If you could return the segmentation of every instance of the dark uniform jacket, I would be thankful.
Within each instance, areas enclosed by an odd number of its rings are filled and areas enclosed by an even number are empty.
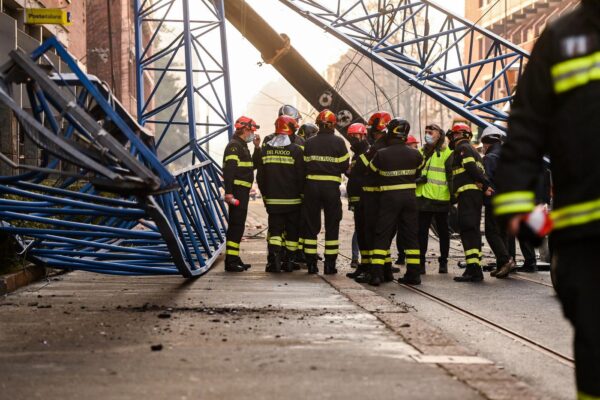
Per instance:
[[[236,135],[235,135],[226,147],[224,152],[223,165],[224,186],[226,194],[231,194],[234,186],[244,187],[250,189],[254,180],[254,168],[252,158],[246,142]]]
[[[453,155],[452,162],[452,194],[457,197],[463,192],[467,190],[471,190],[486,191],[490,185],[488,179],[485,174],[481,156],[473,147],[468,140],[461,140],[456,144]]]
[[[497,189],[495,181],[496,174],[498,162],[500,157],[502,147],[502,143],[493,143],[488,149],[486,153],[483,158],[483,163],[486,175],[489,181],[490,186],[493,190]],[[491,205],[491,198],[486,196],[484,199],[484,204],[487,206]]]
[[[304,149],[305,139],[295,134],[293,134],[290,138],[292,143],[297,145],[298,146],[303,150]],[[265,147],[275,136],[275,132],[266,136],[265,137],[262,142],[261,149]],[[261,156],[261,152],[259,151],[255,151],[253,155],[253,160],[254,164],[258,164],[259,160]]]
[[[292,143],[283,147],[275,147],[268,144],[262,147],[260,153],[260,157],[257,166],[257,182],[268,212],[286,212],[292,209],[300,207],[305,173],[304,168],[303,153],[298,145]]]
[[[369,149],[369,143],[365,140],[352,144],[351,149],[354,153],[352,159],[348,175],[347,190],[348,198],[350,203],[355,203],[359,201],[365,174],[366,168],[369,162],[365,155]]]
[[[519,81],[508,124],[508,137],[502,152],[496,180],[499,194],[494,198],[495,214],[502,216],[529,212],[534,208],[536,182],[543,170],[543,157],[546,153],[551,158],[554,192],[552,218],[554,222],[554,241],[569,241],[600,234],[600,169],[598,165],[598,150],[600,146],[600,43],[600,2],[584,0],[575,10],[550,24],[537,41],[523,75]]]
[[[391,139],[388,146],[378,151],[370,162],[369,166],[376,179],[377,185],[381,192],[402,190],[403,192],[415,195],[416,185],[415,181],[417,177],[419,168],[423,162],[423,157],[419,151],[408,146],[403,142],[398,139]]]
[[[352,177],[357,181],[357,185],[360,185],[362,192],[378,192],[379,190],[377,176],[370,173],[369,163],[375,156],[379,150],[384,148],[387,146],[386,137],[382,137],[373,143],[365,153],[360,155],[355,163],[351,172]]]
[[[328,132],[323,129],[317,135],[310,138],[305,142],[304,156],[304,160],[306,164],[306,179],[313,181],[321,181],[341,183],[341,174],[345,173],[349,166],[350,155],[347,150],[345,142],[342,138],[337,136],[332,132]]]

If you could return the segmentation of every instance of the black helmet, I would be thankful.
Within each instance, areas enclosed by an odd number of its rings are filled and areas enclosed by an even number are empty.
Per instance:
[[[297,132],[297,135],[306,139],[308,139],[313,136],[317,134],[319,130],[318,126],[312,123],[306,123],[301,126]]]
[[[278,114],[278,116],[287,115],[293,118],[297,121],[301,120],[301,116],[298,110],[294,107],[290,105],[284,105],[279,109]]]
[[[388,124],[386,129],[388,138],[399,138],[406,142],[408,135],[410,131],[410,125],[408,121],[404,119],[398,118],[393,118]]]

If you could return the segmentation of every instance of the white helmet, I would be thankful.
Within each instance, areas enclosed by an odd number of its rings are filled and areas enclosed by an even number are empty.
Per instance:
[[[479,139],[483,143],[490,143],[496,141],[503,143],[506,139],[506,133],[497,127],[492,125],[485,128]]]

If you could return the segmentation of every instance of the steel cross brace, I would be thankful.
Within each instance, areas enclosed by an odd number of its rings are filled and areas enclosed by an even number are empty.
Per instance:
[[[529,57],[528,53],[506,40],[452,13],[429,0],[416,0],[378,1],[375,8],[372,1],[362,0],[349,1],[279,0],[285,5],[413,86],[480,127],[494,124],[503,129],[507,116],[505,110],[512,100],[512,85],[518,80]],[[474,42],[479,41],[482,58],[474,54]]]

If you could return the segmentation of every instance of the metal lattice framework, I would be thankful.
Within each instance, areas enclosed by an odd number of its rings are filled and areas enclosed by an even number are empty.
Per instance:
[[[524,65],[529,57],[528,53],[506,40],[450,12],[428,0],[380,0],[376,1],[360,0],[279,0],[285,5],[341,40],[351,47],[398,76],[413,86],[480,127],[496,124],[502,128],[507,118],[506,108],[512,100],[512,87],[521,75]],[[480,46],[480,53],[475,57],[474,50],[476,41]]]
[[[158,157],[155,136],[126,112],[103,83],[81,71],[76,62],[55,38],[50,38],[30,56],[17,49],[9,54],[11,61],[0,69],[0,102],[14,111],[24,133],[41,152],[41,164],[29,165],[2,157],[2,161],[25,173],[0,177],[0,230],[15,235],[27,257],[37,263],[53,267],[117,274],[180,274],[186,277],[199,276],[207,271],[224,246],[226,223],[226,212],[220,193],[222,180],[218,170],[212,161],[198,153],[199,162],[173,174]],[[30,110],[23,109],[11,98],[14,85],[26,85]]]
[[[200,146],[225,132],[232,136],[232,113],[225,30],[225,20],[222,0],[204,0],[191,2],[187,0],[135,0],[138,119],[140,124],[153,130],[157,138],[156,142],[158,154],[165,165],[187,166],[194,163],[196,159],[203,161],[210,160],[210,155]]]

